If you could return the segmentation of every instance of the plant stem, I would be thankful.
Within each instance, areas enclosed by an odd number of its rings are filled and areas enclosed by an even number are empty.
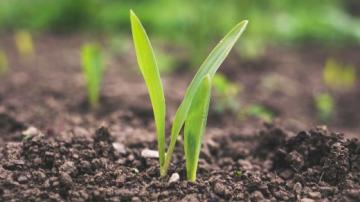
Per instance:
[[[160,169],[160,173],[162,177],[166,176],[167,174],[168,169],[170,164],[172,154],[174,150],[176,142],[177,137],[175,136],[174,138],[174,133],[172,133],[170,144],[166,154],[165,155],[165,161],[162,167],[162,169]]]

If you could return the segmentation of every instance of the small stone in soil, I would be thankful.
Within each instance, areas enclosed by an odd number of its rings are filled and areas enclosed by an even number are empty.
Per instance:
[[[293,189],[295,193],[299,194],[301,192],[302,188],[302,186],[300,182],[298,182],[294,184]]]
[[[38,129],[32,126],[30,126],[30,127],[23,131],[22,130],[22,134],[26,137],[31,137],[41,133]]]
[[[315,199],[320,199],[321,197],[321,193],[319,192],[309,192],[309,197]]]
[[[180,177],[178,173],[173,173],[170,178],[169,181],[169,183],[175,182],[179,181]]]
[[[145,149],[141,151],[141,156],[145,158],[159,158],[159,154],[158,151],[154,150]]]
[[[303,198],[299,201],[302,202],[315,202],[315,200],[307,198]]]
[[[125,154],[126,152],[125,146],[123,144],[117,143],[113,143],[112,145],[116,151],[120,153],[121,154]]]

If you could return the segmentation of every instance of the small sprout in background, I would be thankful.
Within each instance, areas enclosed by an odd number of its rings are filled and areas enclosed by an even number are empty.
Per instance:
[[[241,90],[241,86],[237,84],[232,82],[229,80],[222,74],[217,73],[214,77],[213,80],[213,84],[215,96],[215,110],[220,113],[227,111],[233,112],[237,112],[240,108],[239,103],[236,98]]]
[[[241,170],[236,170],[235,172],[234,170],[234,175],[237,177],[241,177],[243,173],[242,172]]]
[[[333,117],[334,111],[335,106],[333,98],[329,93],[320,93],[314,97],[315,106],[317,111],[317,114],[320,119],[325,122],[327,122],[331,121],[332,117]]]
[[[158,58],[159,66],[159,71],[162,73],[169,73],[174,72],[177,66],[176,65],[177,62],[175,57],[166,53],[164,52],[166,51],[158,51],[157,58]]]
[[[265,106],[263,105],[258,104],[254,104],[250,106],[249,106],[246,111],[246,114],[249,116],[261,119],[262,120],[268,122],[272,122],[273,119],[275,115],[274,112],[273,112]]]
[[[2,75],[6,73],[8,71],[9,67],[7,56],[6,52],[0,49],[0,75]]]
[[[128,53],[131,48],[131,41],[126,37],[128,36],[122,35],[120,33],[120,35],[109,37],[109,41],[107,41],[107,44],[112,53],[118,55],[124,55]]]
[[[103,62],[103,58],[101,49],[98,45],[89,43],[84,45],[83,46],[81,50],[81,56],[83,73],[86,81],[87,92],[88,100],[89,103],[93,109],[97,107],[99,103],[100,92],[102,79],[104,70]]]
[[[15,35],[15,41],[17,49],[20,55],[26,57],[34,55],[35,49],[34,50],[34,45],[31,33],[27,31],[18,31]]]
[[[164,93],[159,71],[154,53],[149,39],[144,28],[135,13],[130,10],[130,15],[132,34],[138,63],[139,67],[146,84],[153,109],[157,134],[160,168],[160,175],[164,177],[167,173],[173,151],[180,132],[184,126],[184,147],[186,163],[187,179],[190,181],[195,181],[200,150],[202,142],[202,137],[205,131],[206,124],[210,99],[212,82],[214,75],[233,47],[238,39],[246,28],[247,21],[243,21],[236,25],[220,42],[212,51],[207,58],[202,64],[188,87],[184,97],[174,117],[171,130],[170,143],[165,154],[166,147],[165,142],[165,121],[166,109]]]
[[[356,69],[351,65],[345,65],[340,63],[333,59],[328,59],[324,67],[323,72],[323,78],[326,85],[331,88],[337,90],[344,90],[352,88],[355,84],[357,77],[356,73]]]

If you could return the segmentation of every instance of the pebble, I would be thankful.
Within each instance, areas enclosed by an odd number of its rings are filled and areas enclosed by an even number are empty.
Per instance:
[[[300,199],[300,202],[315,202],[315,200],[307,198],[304,198]]]
[[[159,154],[158,151],[154,150],[145,149],[141,151],[141,156],[145,158],[159,158]]]
[[[113,143],[112,145],[116,151],[120,153],[121,154],[125,154],[126,152],[125,146],[123,144],[119,143]]]
[[[30,127],[23,131],[22,132],[23,135],[29,137],[34,136],[41,133],[40,132],[37,128],[36,128],[32,126],[30,126]]]
[[[309,192],[309,197],[315,199],[320,199],[321,197],[321,193],[319,192]]]
[[[178,173],[173,173],[170,178],[169,181],[169,183],[175,182],[179,181],[180,177]]]
[[[23,183],[27,181],[27,177],[22,175],[18,177],[17,181],[21,183]]]
[[[299,182],[298,182],[294,184],[293,189],[295,193],[299,194],[302,190],[302,184]]]

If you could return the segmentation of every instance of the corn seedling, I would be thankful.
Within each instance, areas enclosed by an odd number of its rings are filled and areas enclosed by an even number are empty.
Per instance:
[[[5,74],[8,70],[9,69],[8,65],[8,61],[7,56],[5,52],[6,51],[4,51],[0,49],[0,75],[1,75]]]
[[[322,121],[329,122],[331,119],[333,115],[335,106],[333,98],[330,94],[326,93],[321,93],[317,95],[316,95],[314,99],[317,112],[318,116]]]
[[[31,33],[27,31],[18,31],[15,35],[15,41],[17,49],[20,55],[23,56],[27,57],[33,55],[34,53],[34,45]]]
[[[351,65],[344,65],[340,63],[333,59],[328,59],[323,70],[323,78],[326,85],[331,88],[338,90],[348,89],[352,88],[355,84],[357,78],[356,77],[356,69]]]
[[[274,113],[271,110],[264,106],[259,104],[254,104],[248,107],[246,114],[249,116],[253,116],[252,117],[258,118],[264,121],[270,122],[272,121],[274,117]]]
[[[165,176],[167,172],[178,136],[184,126],[184,147],[186,163],[187,179],[191,181],[195,181],[198,161],[203,134],[205,130],[211,91],[212,80],[216,72],[229,53],[232,48],[245,29],[248,21],[243,21],[238,24],[220,41],[200,67],[198,71],[189,85],[182,101],[174,117],[171,130],[170,143],[165,154],[165,123],[166,109],[164,93],[159,71],[153,50],[149,39],[140,21],[134,12],[130,11],[130,16],[132,33],[137,60],[141,72],[146,84],[153,109],[157,134],[160,168],[160,175]]]
[[[220,113],[224,113],[226,111],[233,112],[237,112],[239,109],[239,104],[236,98],[241,90],[241,86],[234,83],[225,77],[225,75],[217,73],[214,77],[213,80],[213,85],[216,99],[215,106],[215,110]]]
[[[81,50],[81,56],[83,73],[86,81],[87,93],[88,101],[91,106],[93,109],[97,107],[99,103],[99,98],[104,68],[103,66],[103,62],[102,53],[100,47],[94,44],[84,44]]]

